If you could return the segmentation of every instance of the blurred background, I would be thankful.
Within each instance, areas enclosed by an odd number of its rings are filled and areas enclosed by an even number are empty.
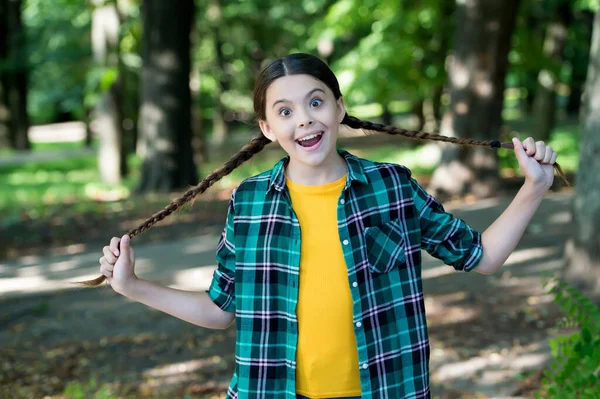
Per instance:
[[[259,132],[253,117],[252,92],[256,73],[273,58],[304,51],[324,59],[337,75],[350,115],[386,124],[455,137],[505,141],[531,136],[552,145],[572,187],[558,179],[502,275],[487,278],[446,275],[433,260],[424,265],[433,346],[432,369],[436,397],[532,397],[535,391],[546,397],[600,397],[598,378],[600,318],[596,301],[600,282],[600,25],[599,0],[338,0],[182,0],[175,2],[156,0],[0,0],[0,358],[0,396],[32,398],[223,397],[233,368],[235,328],[216,333],[195,327],[121,298],[107,288],[76,290],[69,282],[97,276],[97,260],[111,236],[122,236],[225,162]],[[406,165],[421,184],[450,209],[482,231],[498,216],[523,182],[513,151],[473,149],[345,129],[338,145],[364,158]],[[224,224],[229,194],[243,179],[269,169],[285,154],[273,144],[182,209],[133,241],[141,247],[138,269],[146,278],[199,291],[210,282],[217,237]],[[551,283],[552,291],[543,288],[542,272],[555,273],[569,285]],[[554,342],[565,328],[569,338]]]

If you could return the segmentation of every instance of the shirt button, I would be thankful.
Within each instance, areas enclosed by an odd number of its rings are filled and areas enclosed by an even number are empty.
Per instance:
[[[340,202],[341,204],[345,204],[345,200],[343,199],[341,199]]]
[[[357,282],[353,282],[352,286],[355,287],[359,286],[358,285],[358,283]]]
[[[368,367],[368,366],[365,362],[362,366],[363,369],[367,369]]]
[[[349,241],[347,240],[343,240],[343,244],[346,245],[350,244],[349,243]]]
[[[356,325],[356,327],[361,327],[362,325],[362,323],[361,322],[357,322]]]

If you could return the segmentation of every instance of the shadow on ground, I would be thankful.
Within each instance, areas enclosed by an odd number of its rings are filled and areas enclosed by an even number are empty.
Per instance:
[[[2,361],[0,398],[59,398],[75,382],[84,388],[103,385],[127,397],[165,397],[222,398],[234,368],[234,326],[225,331],[213,331],[197,327],[117,295],[107,286],[91,289],[74,289],[70,281],[96,277],[101,247],[96,252],[48,257],[26,257],[0,263],[0,357]],[[426,255],[423,267],[423,277],[432,350],[431,363],[433,396],[448,398],[491,397],[506,398],[517,389],[522,378],[544,367],[549,358],[548,339],[561,316],[542,287],[543,273],[560,270],[563,245],[574,229],[570,219],[571,193],[548,194],[517,248],[497,275],[491,276],[459,273]],[[181,241],[150,243],[136,247],[139,277],[184,289],[203,290],[208,287],[215,266],[214,251],[218,236],[214,232]],[[501,213],[509,199],[493,199],[447,209],[482,232]]]

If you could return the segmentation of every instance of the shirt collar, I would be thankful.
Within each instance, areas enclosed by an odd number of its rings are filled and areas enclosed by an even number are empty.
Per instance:
[[[362,164],[358,158],[354,155],[345,150],[337,149],[338,153],[343,157],[347,165],[348,173],[346,183],[344,190],[350,187],[353,181],[356,181],[362,183],[368,183],[368,180]],[[287,155],[279,161],[273,168],[271,172],[269,186],[268,190],[273,189],[281,192],[285,187],[285,178],[284,167],[288,164],[290,157]]]

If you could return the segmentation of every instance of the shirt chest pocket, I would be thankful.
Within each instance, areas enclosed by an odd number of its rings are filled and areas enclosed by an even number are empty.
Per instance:
[[[403,227],[398,221],[394,220],[379,226],[369,227],[364,231],[369,268],[373,273],[378,274],[387,273],[396,268],[402,269],[406,267],[406,256],[405,252],[406,244],[406,239]]]

